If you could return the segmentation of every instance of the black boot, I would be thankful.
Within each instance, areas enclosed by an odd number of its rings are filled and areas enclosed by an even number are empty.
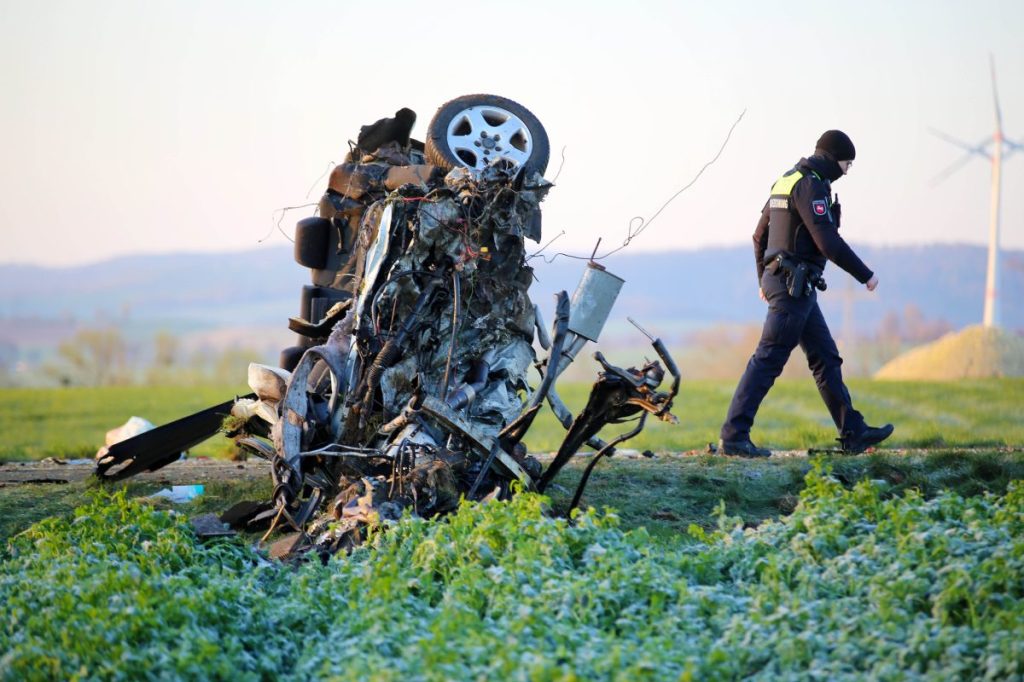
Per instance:
[[[882,442],[890,436],[894,431],[894,427],[891,423],[881,427],[872,427],[868,426],[860,433],[854,436],[845,436],[838,439],[845,454],[858,454],[863,452],[867,449]]]
[[[749,438],[745,440],[735,441],[725,441],[720,439],[719,444],[719,453],[725,455],[748,457],[754,458],[761,457],[771,457],[771,451],[767,449],[756,447]]]

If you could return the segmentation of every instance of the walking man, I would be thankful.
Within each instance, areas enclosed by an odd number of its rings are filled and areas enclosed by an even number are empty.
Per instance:
[[[861,413],[855,410],[841,374],[842,359],[816,301],[817,291],[826,289],[822,274],[826,262],[830,260],[872,291],[878,286],[878,278],[839,235],[840,205],[832,200],[831,183],[848,173],[855,157],[855,147],[846,133],[830,129],[819,138],[813,155],[798,162],[774,184],[753,236],[754,249],[761,297],[769,306],[760,341],[735,391],[721,433],[720,450],[723,454],[756,457],[768,457],[771,451],[755,446],[749,436],[758,408],[798,343],[804,351],[820,394],[838,430],[842,450],[853,455],[885,440],[894,431],[891,423],[881,427],[868,427]]]

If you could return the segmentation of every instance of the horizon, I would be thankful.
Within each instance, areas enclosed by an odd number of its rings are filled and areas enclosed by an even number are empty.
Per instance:
[[[170,258],[200,255],[213,257],[223,255],[251,254],[261,250],[290,249],[291,244],[287,242],[269,244],[218,250],[189,250],[185,249],[170,251],[142,251],[114,254],[94,260],[74,263],[54,265],[14,261],[0,261],[0,268],[28,267],[45,269],[62,270],[96,266],[115,261],[129,260],[135,258],[166,257]],[[690,246],[682,246],[652,250],[637,248],[631,251],[624,249],[610,258],[647,255],[665,255],[673,253],[688,253],[717,250],[726,250],[749,247],[744,243],[730,243],[728,244],[706,244]],[[908,249],[934,247],[955,247],[988,249],[986,243],[932,241],[915,243],[889,243],[875,244],[860,242],[853,242],[854,247],[885,250],[892,249]],[[1024,247],[1013,248],[1003,245],[1000,253],[1007,254],[1024,253]],[[307,270],[296,264],[296,268],[301,271]]]

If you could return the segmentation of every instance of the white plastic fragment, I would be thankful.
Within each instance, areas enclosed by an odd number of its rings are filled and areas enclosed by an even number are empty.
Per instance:
[[[256,363],[250,363],[248,367],[248,385],[260,400],[275,402],[279,402],[283,399],[291,373],[283,369]]]
[[[155,425],[143,418],[136,416],[132,416],[122,425],[108,431],[105,438],[105,444],[97,452],[95,459],[98,460],[107,455],[110,446],[151,430],[155,428]]]

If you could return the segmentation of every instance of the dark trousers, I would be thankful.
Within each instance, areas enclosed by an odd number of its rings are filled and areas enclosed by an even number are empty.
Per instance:
[[[841,436],[857,435],[866,428],[863,416],[853,408],[851,398],[842,378],[841,368],[842,360],[816,300],[816,291],[801,298],[790,297],[783,278],[766,271],[762,279],[762,288],[769,302],[769,309],[757,349],[751,357],[736,389],[720,437],[727,441],[740,441],[748,439],[758,408],[784,367],[793,349],[799,344],[805,353],[820,394]]]

